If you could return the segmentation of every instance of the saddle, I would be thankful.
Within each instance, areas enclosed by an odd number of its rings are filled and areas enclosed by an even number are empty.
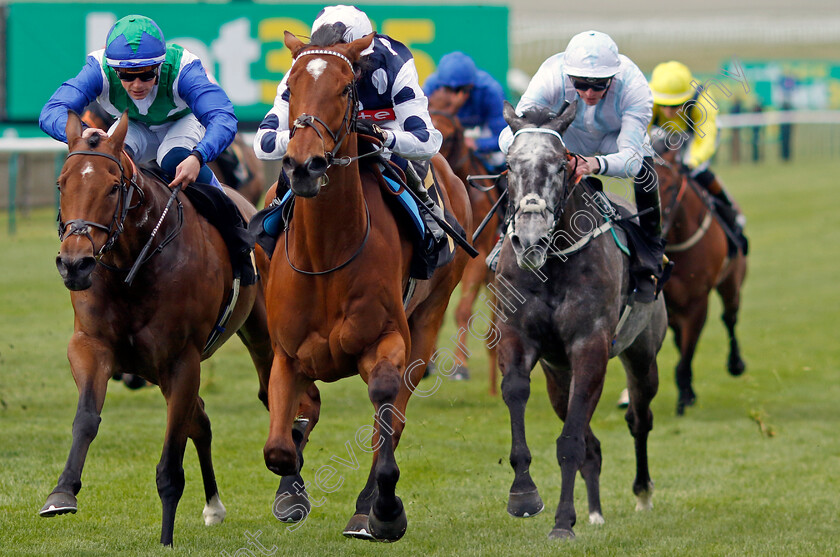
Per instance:
[[[256,283],[256,275],[251,257],[254,241],[236,204],[220,189],[212,185],[196,182],[183,189],[184,193],[199,214],[218,230],[224,241],[228,250],[234,277],[240,279],[242,286],[248,286]],[[166,183],[170,183],[171,179],[156,163],[147,163],[140,166],[141,171]]]
[[[597,178],[588,177],[581,182],[590,193],[602,200],[604,206],[599,208],[605,218],[609,218],[614,224],[624,232],[627,240],[630,262],[629,292],[634,294],[635,300],[642,303],[652,302],[661,291],[670,276],[673,262],[663,265],[662,259],[664,240],[660,238],[652,239],[642,230],[636,214],[626,207],[612,202],[603,192],[602,184]]]

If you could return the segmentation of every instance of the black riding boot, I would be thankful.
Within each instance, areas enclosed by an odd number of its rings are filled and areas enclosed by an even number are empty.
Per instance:
[[[638,216],[640,227],[647,237],[647,243],[648,257],[640,258],[640,266],[635,273],[637,284],[637,300],[643,302],[652,301],[658,291],[657,282],[663,271],[662,265],[665,241],[661,236],[661,211],[657,177],[650,157],[645,157],[640,171],[634,180],[634,189],[636,206],[638,213],[647,212]]]
[[[731,234],[726,233],[730,238],[730,248],[736,247],[731,245],[733,241],[738,245],[746,256],[748,249],[748,241],[743,232],[743,230],[746,220],[734,205],[733,201],[720,181],[708,168],[696,176],[695,180],[710,193],[715,201],[715,209],[726,227],[728,227]]]

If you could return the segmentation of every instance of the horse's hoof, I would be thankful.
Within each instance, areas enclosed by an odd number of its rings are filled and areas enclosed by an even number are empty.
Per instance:
[[[676,408],[676,412],[677,416],[683,416],[685,413],[685,405],[682,401],[678,401]]]
[[[449,378],[452,380],[461,381],[465,381],[470,379],[470,374],[469,369],[467,366],[459,364]]]
[[[202,513],[205,524],[208,526],[222,523],[226,516],[226,510],[217,493],[211,499],[205,506]]]
[[[510,493],[508,502],[507,511],[511,516],[519,518],[525,518],[534,516],[540,513],[544,508],[544,504],[539,495],[537,490],[523,493]]]
[[[392,520],[388,521],[380,520],[377,516],[373,505],[368,520],[370,532],[376,541],[387,542],[395,542],[402,538],[407,528],[407,518],[405,510],[399,497],[395,497],[400,508],[400,512],[398,516]]]
[[[343,532],[344,537],[362,539],[371,541],[375,540],[370,531],[368,524],[368,515],[362,514],[355,514],[349,521]]]
[[[123,374],[122,380],[128,389],[135,390],[140,389],[146,385],[147,381],[143,378],[137,375],[129,374]]]
[[[605,524],[605,520],[603,516],[600,512],[591,512],[589,515],[589,523],[593,525],[601,525]]]
[[[571,540],[575,538],[574,532],[571,529],[555,528],[549,533],[548,538],[554,540]]]
[[[727,368],[729,373],[733,376],[739,376],[743,374],[746,369],[745,362],[739,357],[729,359]]]
[[[654,493],[654,485],[653,481],[649,481],[646,486],[638,488],[634,487],[633,491],[637,499],[635,510],[638,511],[651,511],[653,508],[652,498]]]
[[[45,504],[38,513],[42,517],[50,517],[70,513],[76,514],[77,510],[77,500],[74,494],[55,492],[50,494]]]
[[[272,510],[273,514],[279,521],[287,523],[295,523],[305,520],[311,510],[311,504],[305,491],[301,493],[293,493],[284,491],[276,494]]]

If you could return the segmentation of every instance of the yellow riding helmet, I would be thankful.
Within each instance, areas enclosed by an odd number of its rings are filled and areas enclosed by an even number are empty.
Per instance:
[[[657,65],[654,69],[651,77],[650,86],[655,104],[666,106],[676,106],[684,103],[693,97],[695,90],[691,84],[694,79],[688,67],[678,61],[670,61]]]

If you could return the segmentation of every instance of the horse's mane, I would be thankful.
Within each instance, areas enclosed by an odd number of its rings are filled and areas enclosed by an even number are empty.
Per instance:
[[[308,47],[326,47],[345,42],[343,37],[346,30],[346,25],[340,22],[320,26],[312,35]],[[354,68],[364,71],[370,68],[371,63],[366,55],[354,64]]]

